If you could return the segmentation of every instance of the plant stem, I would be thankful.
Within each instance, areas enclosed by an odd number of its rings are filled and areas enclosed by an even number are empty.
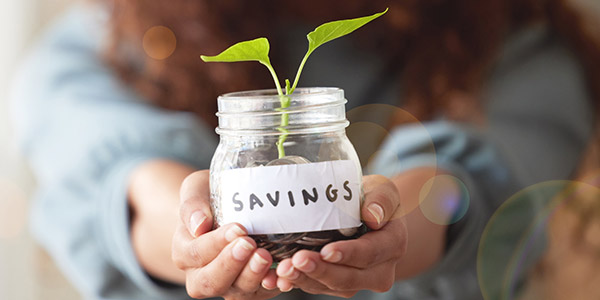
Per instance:
[[[273,67],[269,64],[262,64],[265,65],[267,67],[271,74],[275,83],[277,91],[279,96],[284,96],[280,83]]]
[[[282,158],[285,157],[285,150],[283,144],[285,141],[287,137],[289,132],[287,129],[283,128],[278,128],[278,130],[282,133],[279,137],[278,141],[276,145],[277,145],[278,154],[278,158]]]
[[[264,64],[269,70],[272,76],[275,83],[280,100],[281,106],[280,110],[284,111],[284,109],[289,107],[290,103],[290,99],[287,95],[290,90],[289,87],[289,80],[286,80],[286,95],[284,95],[282,89],[275,71],[273,67],[269,64]],[[289,131],[285,128],[289,123],[289,117],[287,113],[282,113],[280,126],[278,129],[282,134],[280,135],[276,144],[278,151],[278,157],[281,158],[285,156],[285,150],[283,145],[288,135]]]
[[[301,62],[294,80],[294,82],[290,90],[290,92],[289,94],[293,93],[299,81],[300,75],[307,60],[312,51],[307,51]]]
[[[291,98],[287,95],[280,96],[281,108],[278,110],[282,111],[280,126],[278,130],[281,134],[278,139],[277,143],[276,143],[278,151],[278,157],[282,159],[285,155],[285,150],[283,144],[287,138],[289,132],[286,128],[289,124],[289,117],[288,113],[282,112],[290,106]],[[286,91],[289,91],[288,86],[286,86]]]

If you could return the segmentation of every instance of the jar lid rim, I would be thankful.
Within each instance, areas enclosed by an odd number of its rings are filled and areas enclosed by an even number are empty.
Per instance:
[[[335,101],[322,103],[299,107],[292,107],[284,109],[265,110],[245,111],[234,111],[230,112],[224,111],[218,111],[215,115],[218,117],[257,117],[276,116],[280,116],[284,114],[292,114],[305,113],[310,111],[319,110],[325,109],[341,105],[345,105],[348,101],[345,99]]]
[[[219,100],[233,100],[241,98],[248,99],[262,99],[271,97],[279,99],[279,96],[276,89],[259,89],[255,90],[251,90],[232,92],[223,94],[219,96]],[[287,95],[292,97],[297,96],[316,96],[326,94],[344,93],[342,89],[335,87],[303,87],[301,88],[297,88],[291,95]]]

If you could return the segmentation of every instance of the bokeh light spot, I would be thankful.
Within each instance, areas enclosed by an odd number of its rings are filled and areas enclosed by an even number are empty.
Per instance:
[[[419,206],[424,216],[433,223],[441,225],[447,225],[455,223],[462,219],[469,207],[470,199],[470,195],[463,182],[459,179],[450,175],[437,175],[428,180],[422,187],[419,194]]]
[[[358,154],[363,168],[367,174],[380,174],[388,176],[415,176],[428,179],[436,175],[437,158],[434,145],[430,134],[423,124],[413,115],[409,112],[396,106],[387,104],[369,104],[356,107],[348,111],[346,115],[351,124],[347,129],[347,134]],[[419,186],[413,191],[399,191],[404,196],[402,213],[398,217],[406,216],[419,207],[419,201],[418,197]],[[418,148],[409,149],[405,146],[415,142],[413,138],[417,139]],[[390,133],[395,136],[390,138]],[[418,151],[418,157],[414,156]]]
[[[176,38],[174,33],[168,28],[164,26],[154,26],[147,30],[143,37],[143,48],[146,54],[150,57],[158,60],[162,60],[167,58],[175,51],[176,47]]]
[[[432,167],[436,165],[435,157],[435,149],[433,142],[429,133],[423,124],[413,115],[409,112],[396,106],[387,104],[367,104],[353,108],[346,113],[347,118],[351,124],[346,131],[348,136],[358,153],[363,168],[367,167],[369,173],[379,173],[377,169],[372,169],[372,162],[379,156],[377,152],[381,150],[381,146],[388,139],[390,132],[396,129],[400,129],[399,125],[407,125],[403,128],[410,131],[411,136],[415,136],[421,139],[419,153],[425,153],[430,157]],[[392,158],[392,156],[386,156],[386,158]]]
[[[388,132],[386,129],[375,123],[369,122],[354,122],[345,130],[348,137],[352,142],[357,153],[363,169],[368,164],[374,153],[378,150],[381,143],[387,136]]]

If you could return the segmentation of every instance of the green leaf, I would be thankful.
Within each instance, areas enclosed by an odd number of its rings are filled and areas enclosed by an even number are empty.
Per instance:
[[[269,55],[270,46],[267,39],[263,37],[256,39],[237,43],[231,46],[216,56],[209,56],[201,55],[201,59],[205,62],[233,62],[256,61],[266,66],[269,70],[275,83],[279,95],[283,95],[279,80],[270,62]]]
[[[201,55],[201,59],[206,62],[232,62],[253,61],[257,61],[265,65],[270,65],[270,61],[268,56],[270,48],[269,42],[266,38],[262,37],[256,39],[237,43],[231,46],[216,56],[209,56]]]
[[[323,24],[318,27],[307,35],[307,38],[309,42],[309,46],[307,51],[298,68],[294,82],[288,94],[293,93],[297,86],[301,73],[306,62],[311,53],[317,48],[325,43],[346,35],[354,31],[386,13],[388,11],[387,7],[385,11],[369,16],[351,19],[334,21]]]
[[[335,21],[329,22],[321,25],[307,35],[309,43],[309,48],[308,52],[313,52],[318,47],[325,43],[348,34],[354,31],[375,19],[386,13],[388,10],[387,8],[385,11],[369,16],[351,19]]]

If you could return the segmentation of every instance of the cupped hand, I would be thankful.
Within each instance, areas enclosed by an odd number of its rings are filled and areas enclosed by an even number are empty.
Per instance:
[[[344,297],[350,297],[362,290],[370,290],[378,292],[388,291],[392,286],[395,280],[396,266],[406,251],[407,241],[407,232],[404,219],[400,207],[400,197],[395,185],[383,175],[364,176],[363,181],[365,197],[361,211],[361,217],[371,231],[354,240],[340,241],[328,244],[319,252],[303,250],[294,254],[292,258],[283,260],[277,268],[277,286],[282,291],[288,291],[295,287],[313,294],[325,294]]]
[[[228,224],[212,230],[212,217],[209,201],[208,171],[199,171],[188,176],[182,184],[180,196],[181,200],[179,224],[173,239],[172,250],[172,258],[177,267],[185,271],[186,277],[186,288],[189,295],[194,298],[223,297],[227,299],[267,299],[273,297],[280,292],[276,288],[276,276],[274,270],[269,270],[273,259],[266,249],[257,249],[256,243],[247,236],[247,232],[242,225],[236,223]]]

